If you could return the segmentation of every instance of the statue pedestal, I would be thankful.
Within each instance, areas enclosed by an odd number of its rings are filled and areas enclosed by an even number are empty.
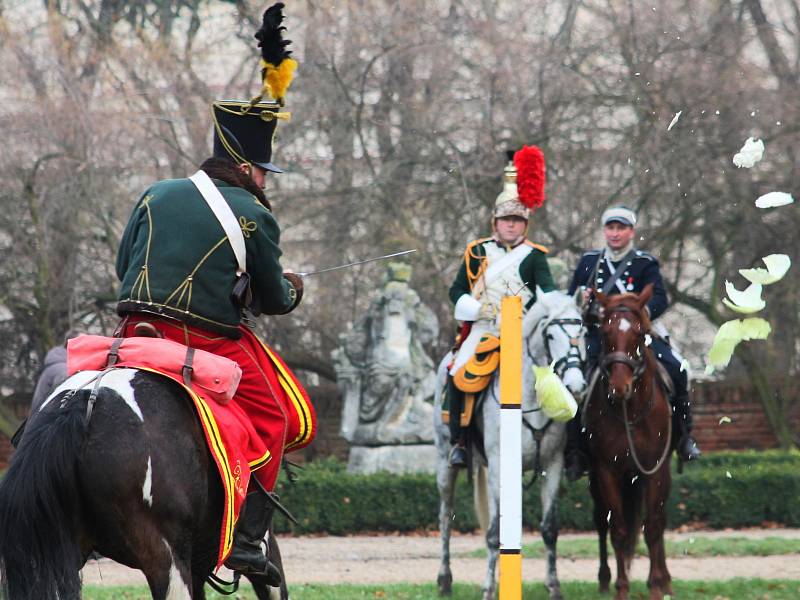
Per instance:
[[[435,473],[437,458],[437,452],[435,446],[431,444],[414,444],[412,445],[388,445],[375,447],[359,446],[351,446],[348,463],[347,471],[351,473],[368,474],[383,471],[399,474],[406,473]]]

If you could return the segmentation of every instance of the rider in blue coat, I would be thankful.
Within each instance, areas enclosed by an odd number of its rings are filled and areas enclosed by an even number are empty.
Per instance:
[[[592,314],[591,305],[595,291],[601,291],[607,295],[612,295],[630,292],[639,293],[649,284],[653,284],[653,295],[647,306],[651,320],[655,321],[668,307],[668,299],[661,275],[658,260],[650,254],[636,248],[633,243],[637,218],[635,212],[625,206],[614,206],[605,211],[601,219],[606,243],[605,247],[584,253],[575,271],[568,291],[571,295],[581,288],[587,308],[584,318],[587,328],[586,342],[587,356],[587,371],[591,371],[596,364],[601,348],[601,340],[598,324],[585,316]],[[681,359],[677,358],[666,337],[653,334],[650,346],[656,357],[666,369],[672,381],[675,392],[673,400],[675,430],[680,433],[676,448],[682,461],[696,460],[702,454],[692,436],[692,415],[687,371],[681,368]],[[588,461],[581,440],[579,414],[567,425],[566,470],[568,479],[572,481],[579,479],[588,467]]]

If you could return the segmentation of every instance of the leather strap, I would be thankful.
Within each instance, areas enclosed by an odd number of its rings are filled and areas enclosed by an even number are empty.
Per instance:
[[[106,368],[115,366],[119,359],[119,351],[120,347],[124,340],[124,338],[116,338],[112,344],[108,353],[107,357],[107,361]]]
[[[631,257],[635,255],[635,250],[633,247],[621,260],[613,274],[609,274],[609,278],[603,285],[601,292],[607,296],[624,272],[623,263],[631,259]],[[593,284],[596,279],[597,273],[599,269],[599,265],[601,261],[605,260],[605,249],[600,254],[594,269]]]
[[[193,371],[193,360],[195,349],[188,346],[182,370],[182,372],[184,383],[186,387],[191,388],[192,375]]]
[[[246,272],[246,253],[244,237],[239,223],[227,202],[205,171],[199,170],[189,178],[197,188],[223,228],[235,255],[238,264],[237,277]]]
[[[532,247],[525,243],[522,243],[509,252],[506,253],[502,258],[491,264],[475,282],[471,290],[472,297],[479,300],[488,286],[496,280],[500,276],[511,266],[519,265],[527,256],[532,251]],[[488,260],[485,255],[483,259]]]

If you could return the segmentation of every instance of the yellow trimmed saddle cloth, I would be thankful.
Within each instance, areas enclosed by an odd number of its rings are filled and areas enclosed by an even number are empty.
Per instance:
[[[478,344],[474,355],[456,373],[453,378],[454,385],[465,394],[462,412],[460,418],[462,427],[467,427],[470,423],[475,406],[476,396],[488,386],[493,374],[500,362],[500,338],[490,334],[484,334]],[[448,424],[450,419],[449,398],[446,398],[442,411],[443,422]]]

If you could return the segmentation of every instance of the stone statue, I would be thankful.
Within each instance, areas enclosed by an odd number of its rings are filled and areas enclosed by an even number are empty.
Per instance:
[[[387,269],[386,282],[372,301],[367,312],[348,333],[340,335],[341,347],[332,353],[338,383],[343,395],[343,408],[340,434],[352,444],[349,465],[350,471],[369,472],[384,469],[398,472],[416,470],[430,470],[434,467],[433,448],[432,402],[435,382],[435,366],[422,347],[438,335],[438,324],[435,314],[421,302],[417,293],[408,286],[412,267],[402,263],[390,263]],[[429,465],[418,464],[428,452],[431,456]]]

